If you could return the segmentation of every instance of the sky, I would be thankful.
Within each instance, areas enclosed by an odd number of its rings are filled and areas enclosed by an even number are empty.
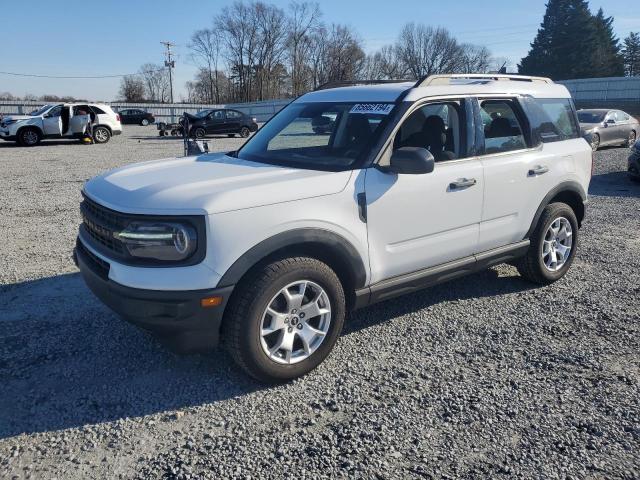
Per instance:
[[[133,73],[145,62],[162,63],[164,47],[159,42],[170,41],[176,43],[176,67],[174,71],[174,95],[177,101],[184,92],[184,83],[192,78],[196,70],[187,47],[191,35],[195,30],[211,26],[213,16],[234,0],[199,0],[196,5],[190,2],[162,0],[112,0],[101,2],[70,0],[55,2],[48,0],[33,0],[28,3],[13,1],[4,3],[0,28],[3,44],[0,54],[0,71],[41,75],[68,76],[115,75]],[[544,14],[546,0],[460,0],[454,1],[416,0],[319,0],[324,22],[345,24],[354,28],[360,36],[367,52],[372,52],[386,44],[393,43],[403,25],[411,21],[447,28],[458,40],[487,46],[495,57],[509,57],[512,70],[527,52]],[[68,95],[91,100],[114,100],[118,95],[120,78],[81,80],[18,77],[0,74],[0,92],[7,91],[15,95],[42,94]],[[630,9],[632,0],[590,0],[593,13],[601,6],[607,15],[615,16],[614,29],[621,40],[631,31],[640,31],[640,10]],[[283,8],[288,6],[290,0],[264,0]]]

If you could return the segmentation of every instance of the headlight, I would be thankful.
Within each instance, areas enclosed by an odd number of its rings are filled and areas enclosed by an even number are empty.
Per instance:
[[[113,233],[115,237],[125,245],[130,255],[134,257],[167,261],[182,261],[190,257],[197,250],[197,234],[195,229],[187,224],[163,222],[144,222],[136,221],[129,224],[123,231]]]

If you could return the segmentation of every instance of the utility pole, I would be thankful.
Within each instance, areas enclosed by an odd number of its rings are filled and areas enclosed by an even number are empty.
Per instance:
[[[172,69],[175,68],[175,62],[172,57],[171,47],[175,46],[175,44],[167,41],[168,42],[159,42],[163,44],[166,48],[165,56],[166,54],[165,66],[169,68],[170,91],[170,103],[173,103],[173,96],[172,73]]]

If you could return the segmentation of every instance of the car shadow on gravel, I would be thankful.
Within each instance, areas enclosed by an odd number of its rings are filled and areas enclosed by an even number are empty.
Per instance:
[[[469,299],[476,299],[484,297],[493,297],[522,292],[535,289],[536,285],[526,281],[518,276],[501,276],[497,270],[492,268],[458,279],[454,280],[377,304],[357,311],[353,314],[351,319],[346,323],[343,335],[353,333],[379,323],[433,306],[441,303]]]
[[[248,394],[263,387],[241,373],[223,350],[204,355],[180,356],[170,352],[148,335],[120,319],[99,302],[86,287],[79,274],[75,273],[15,284],[0,286],[0,439],[17,435],[57,430],[196,407]]]
[[[595,175],[592,177],[589,189],[589,195],[611,197],[640,197],[640,183],[632,181],[626,171],[617,171]]]
[[[221,349],[205,355],[182,356],[173,354],[148,335],[120,319],[99,302],[87,289],[78,273],[0,286],[0,439],[17,435],[57,430],[195,407],[245,395],[263,388],[236,368],[226,353]],[[515,276],[499,276],[495,269],[483,272],[364,309],[354,314],[346,324],[345,335],[442,302],[521,292],[533,287]]]

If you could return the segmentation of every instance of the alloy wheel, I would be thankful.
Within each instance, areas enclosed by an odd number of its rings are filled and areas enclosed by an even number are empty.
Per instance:
[[[556,272],[562,268],[566,263],[570,256],[573,243],[573,232],[571,224],[565,217],[559,217],[553,221],[547,230],[543,242],[541,256],[546,269],[552,272]]]
[[[38,141],[38,133],[33,130],[29,129],[22,133],[22,139],[24,144],[31,146],[31,145],[35,145]]]
[[[272,298],[263,314],[260,327],[261,345],[264,353],[272,360],[281,364],[295,364],[308,358],[320,347],[328,333],[331,322],[331,306],[329,297],[323,288],[315,282],[304,280],[300,280],[284,287]]]
[[[108,134],[106,130],[101,128],[98,128],[94,133],[95,138],[98,142],[102,143],[107,141],[108,139]]]

